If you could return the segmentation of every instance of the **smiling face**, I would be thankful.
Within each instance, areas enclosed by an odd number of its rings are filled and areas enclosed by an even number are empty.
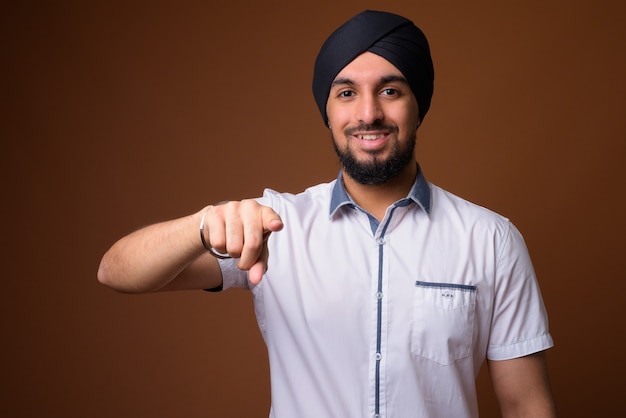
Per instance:
[[[336,151],[346,174],[361,184],[380,185],[396,177],[414,161],[414,151],[417,129],[420,123],[417,101],[405,78],[398,69],[382,57],[366,51],[343,68],[332,83],[326,108],[332,137]]]

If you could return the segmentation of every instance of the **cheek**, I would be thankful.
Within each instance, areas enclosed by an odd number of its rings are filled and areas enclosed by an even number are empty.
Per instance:
[[[341,147],[347,142],[345,138],[345,136],[342,130],[337,128],[333,124],[329,129],[331,138],[335,144],[336,145],[340,147]]]
[[[416,132],[420,124],[420,119],[416,114],[410,113],[405,113],[401,115],[398,115],[398,119],[396,119],[400,125],[399,128],[403,128],[406,132],[411,133]]]
[[[336,117],[328,117],[328,127],[332,136],[337,139],[343,139],[345,136],[344,132],[347,127],[346,123],[340,119]]]
[[[346,125],[350,120],[350,118],[353,112],[349,106],[344,105],[334,104],[334,105],[329,103],[326,108],[326,114],[329,122],[332,126],[336,126],[338,127]]]

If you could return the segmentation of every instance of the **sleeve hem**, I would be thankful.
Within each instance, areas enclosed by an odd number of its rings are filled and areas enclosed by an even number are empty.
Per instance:
[[[519,342],[506,345],[492,346],[488,347],[487,356],[488,360],[507,360],[521,357],[551,348],[554,345],[553,340],[550,334],[546,332],[546,334]]]

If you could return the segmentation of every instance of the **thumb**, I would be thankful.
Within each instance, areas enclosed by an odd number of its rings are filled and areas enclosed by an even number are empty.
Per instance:
[[[284,225],[280,216],[272,209],[266,206],[262,212],[262,220],[264,233],[262,250],[257,260],[248,271],[249,280],[255,285],[259,283],[267,270],[267,264],[269,253],[267,245],[267,241],[271,233],[282,230]]]
[[[255,285],[259,284],[267,270],[267,262],[269,253],[267,247],[267,242],[265,242],[261,254],[258,259],[248,271],[248,276],[251,283]]]
[[[252,266],[248,272],[248,276],[250,281],[254,286],[260,283],[267,268],[266,262],[259,260]]]

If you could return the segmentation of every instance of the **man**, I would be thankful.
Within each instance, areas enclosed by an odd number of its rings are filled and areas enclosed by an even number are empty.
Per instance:
[[[552,345],[543,303],[523,238],[507,219],[461,199],[427,182],[413,156],[417,130],[429,107],[433,86],[433,67],[426,37],[410,20],[389,13],[366,11],[349,20],[327,39],[316,60],[313,87],[314,95],[343,167],[336,181],[315,186],[295,196],[267,190],[262,198],[212,205],[187,217],[150,226],[119,240],[104,256],[98,275],[100,282],[124,292],[147,292],[159,290],[249,288],[253,294],[257,321],[269,350],[272,392],[271,417],[478,417],[474,378],[487,358],[495,392],[505,417],[555,417],[543,352]]]

